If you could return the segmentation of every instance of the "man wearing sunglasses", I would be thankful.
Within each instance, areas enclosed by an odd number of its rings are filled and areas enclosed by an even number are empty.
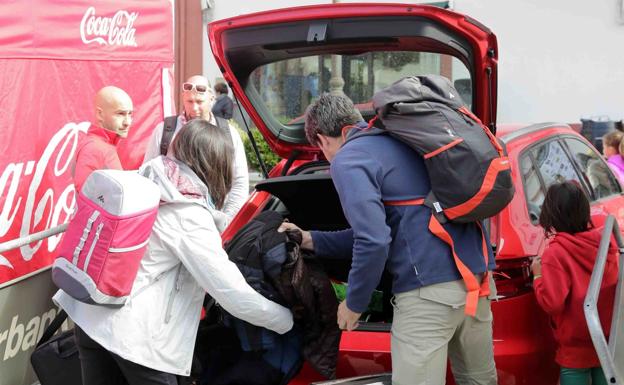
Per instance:
[[[212,114],[211,110],[215,100],[215,96],[210,86],[208,79],[200,75],[190,76],[182,85],[183,114],[167,118],[156,126],[148,143],[143,163],[148,161],[160,155],[168,155],[170,144],[181,127],[192,119],[204,119],[229,133],[234,151],[234,178],[231,190],[226,199],[223,211],[227,218],[227,222],[233,218],[246,200],[249,192],[249,180],[246,156],[241,138],[237,130],[230,128],[226,119],[218,119]]]
[[[87,135],[81,142],[77,151],[75,164],[73,170],[74,183],[76,191],[80,191],[82,185],[91,172],[100,169],[123,169],[116,148],[119,140],[127,137],[132,120],[133,106],[132,100],[126,92],[119,88],[112,86],[107,86],[99,90],[95,98],[95,120],[89,129]]]

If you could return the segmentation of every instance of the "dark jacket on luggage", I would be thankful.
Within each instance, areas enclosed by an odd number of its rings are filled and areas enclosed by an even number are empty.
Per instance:
[[[321,267],[315,263],[312,256],[304,257],[300,250],[301,234],[297,232],[278,233],[277,229],[284,219],[275,211],[266,211],[259,215],[242,228],[225,247],[231,261],[235,262],[250,285],[264,296],[291,309],[296,324],[303,332],[303,356],[317,371],[328,378],[334,378],[341,332],[337,325],[336,315],[338,303],[329,279]],[[266,329],[260,328],[239,320],[230,320],[237,332],[244,350],[269,350],[279,344],[279,335]]]

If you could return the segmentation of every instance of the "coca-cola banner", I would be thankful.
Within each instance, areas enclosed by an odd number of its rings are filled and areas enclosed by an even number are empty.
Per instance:
[[[164,109],[171,105],[170,82],[174,58],[172,45],[173,35],[171,2],[167,1],[80,1],[76,0],[57,2],[32,0],[0,2],[0,97],[2,107],[0,111],[0,243],[23,237],[65,223],[72,212],[75,200],[75,191],[72,181],[72,166],[79,138],[88,130],[95,113],[93,102],[95,93],[103,86],[114,85],[125,90],[134,101],[134,117],[128,138],[121,141],[118,148],[124,169],[135,169],[141,164],[146,144],[154,126],[163,119]],[[0,285],[50,265],[60,240],[58,235],[0,254]]]
[[[85,54],[91,59],[116,60],[120,59],[153,60],[171,60],[173,39],[172,34],[172,11],[162,12],[166,8],[171,9],[171,0],[100,0],[96,1],[74,0],[53,1],[39,0],[10,0],[0,2],[0,44],[2,57],[41,57],[85,60]]]

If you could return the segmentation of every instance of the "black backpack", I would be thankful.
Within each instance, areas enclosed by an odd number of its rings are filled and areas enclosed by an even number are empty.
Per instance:
[[[405,77],[373,95],[373,106],[386,131],[407,144],[422,156],[431,182],[431,192],[424,203],[437,213],[438,219],[462,223],[469,223],[491,217],[501,211],[513,198],[514,188],[511,178],[511,170],[505,149],[498,140],[464,104],[459,94],[446,77],[435,75]]]
[[[428,227],[431,232],[450,247],[455,263],[466,286],[467,292],[465,314],[475,316],[479,297],[490,295],[488,264],[490,244],[485,232],[481,229],[486,272],[480,282],[455,252],[454,240],[442,225],[447,220],[459,223],[475,223],[481,228],[480,221],[498,213],[511,201],[515,192],[511,177],[511,168],[504,146],[490,131],[464,104],[459,94],[447,78],[439,75],[405,77],[373,95],[373,106],[387,133],[407,144],[423,157],[430,181],[431,190],[427,197],[402,201],[388,201],[383,204],[389,206],[424,205],[431,208],[432,212]],[[374,124],[374,118],[368,125]]]

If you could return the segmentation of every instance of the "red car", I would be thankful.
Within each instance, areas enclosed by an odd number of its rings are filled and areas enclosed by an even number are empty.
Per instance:
[[[226,79],[273,151],[284,159],[271,170],[268,179],[258,184],[246,204],[223,235],[225,242],[246,222],[263,210],[276,210],[304,229],[335,230],[348,227],[321,151],[306,142],[301,118],[310,102],[324,91],[343,91],[361,108],[365,117],[371,117],[370,102],[373,93],[404,76],[434,73],[446,76],[453,81],[464,101],[485,124],[496,132],[497,38],[488,28],[467,16],[431,6],[396,4],[357,4],[349,3],[282,9],[217,21],[209,25],[209,35],[214,55]],[[544,244],[544,236],[537,220],[547,186],[552,182],[565,179],[577,179],[591,197],[593,213],[613,213],[624,229],[624,200],[622,188],[598,153],[584,138],[564,124],[540,124],[527,127],[500,127],[496,133],[507,145],[517,194],[508,207],[489,221],[492,246],[496,253],[497,268],[495,274],[499,296],[492,306],[494,317],[494,353],[500,384],[557,384],[558,367],[554,361],[554,345],[546,316],[538,307],[531,287],[530,262]],[[343,333],[337,372],[340,378],[391,371],[390,340],[391,311],[385,302],[384,309],[369,316],[357,331]],[[306,384],[323,379],[310,368],[306,366],[290,384]],[[350,263],[325,263],[332,278],[345,280]],[[384,301],[391,297],[383,279],[379,287]]]

